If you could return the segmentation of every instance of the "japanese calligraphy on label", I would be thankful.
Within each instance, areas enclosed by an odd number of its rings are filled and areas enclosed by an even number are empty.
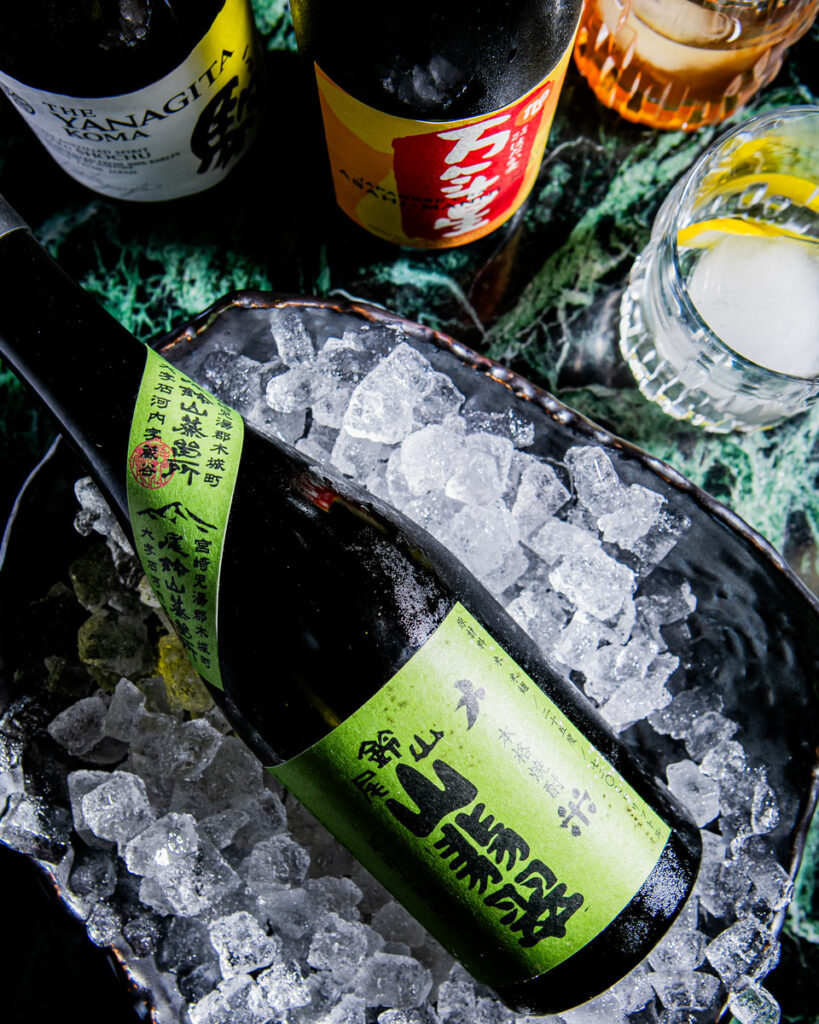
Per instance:
[[[317,64],[315,68],[336,198],[343,211],[364,228],[389,241],[421,248],[446,248],[471,242],[489,233],[509,219],[525,200],[537,176],[571,50],[571,45],[550,75],[515,102],[492,113],[450,122],[417,121],[385,114],[354,99],[333,82]]]
[[[438,939],[456,953],[477,978],[491,985],[514,984],[548,971],[582,948],[619,914],[645,883],[670,836],[670,829],[461,604],[457,604],[422,648],[361,708],[311,748],[272,771]]]
[[[223,178],[250,144],[257,128],[260,104],[258,58],[251,10],[247,0],[227,0],[205,36],[177,68],[155,83],[133,93],[93,98],[64,95],[33,88],[0,71],[0,86],[55,160],[75,179],[102,194],[133,200],[155,201],[175,198],[208,188]]]
[[[217,643],[218,583],[224,537],[242,450],[244,425],[241,417],[147,347],[146,365],[131,425],[127,479],[129,513],[138,554],[152,587],[181,640],[194,667],[209,683],[222,688]]]

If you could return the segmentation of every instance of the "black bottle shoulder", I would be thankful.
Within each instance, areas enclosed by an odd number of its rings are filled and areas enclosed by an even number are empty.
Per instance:
[[[207,32],[227,0],[133,0],[126,6],[115,0],[7,0],[0,7],[0,70],[31,87],[82,98],[119,95],[143,88],[175,70]]]
[[[359,100],[385,113],[419,120],[446,121],[488,113],[515,101],[542,81],[557,64],[570,45],[580,14],[581,0],[533,0],[476,2],[423,0],[387,5],[371,0],[343,4],[337,0],[292,0],[291,7],[300,49],[307,60],[315,61],[336,84]]]

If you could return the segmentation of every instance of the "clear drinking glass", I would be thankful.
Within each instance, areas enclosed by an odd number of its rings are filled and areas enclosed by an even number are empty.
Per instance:
[[[586,0],[574,53],[575,61],[600,101],[629,120],[657,127],[691,129],[721,120],[736,110],[778,73],[786,49],[808,30],[819,8],[818,0],[599,0]]]
[[[819,106],[804,105],[753,117],[716,140],[669,193],[654,222],[649,243],[635,262],[621,305],[620,346],[642,393],[674,417],[718,433],[768,426],[805,409],[819,394]]]

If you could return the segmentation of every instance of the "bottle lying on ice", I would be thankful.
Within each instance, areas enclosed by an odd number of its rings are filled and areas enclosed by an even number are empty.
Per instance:
[[[242,735],[281,780],[479,980],[491,985],[516,1010],[554,1013],[589,999],[630,971],[669,928],[694,884],[700,853],[699,831],[674,800],[611,733],[581,693],[554,673],[533,643],[457,560],[418,527],[350,482],[333,480],[298,451],[260,437],[235,413],[129,334],[61,272],[7,206],[4,210],[0,271],[10,293],[36,301],[6,303],[0,320],[0,352],[47,405],[128,528],[150,581],[200,672]],[[521,743],[566,785],[554,801],[514,751]]]
[[[377,236],[401,245],[432,250],[458,246],[481,238],[508,221],[530,193],[540,166],[582,8],[582,0],[524,0],[475,4],[464,0],[399,0],[390,4],[369,0],[353,4],[338,0],[293,0],[291,8],[299,49],[315,75],[335,195],[340,208],[358,224]]]
[[[260,113],[261,85],[256,31],[249,0],[63,0],[6,0],[0,7],[0,87],[63,170],[89,188],[108,196],[135,201],[166,200],[202,191],[221,181],[242,156],[256,133]]]

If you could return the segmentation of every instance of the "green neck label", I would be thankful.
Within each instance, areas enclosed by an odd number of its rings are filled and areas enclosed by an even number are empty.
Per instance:
[[[146,363],[131,425],[127,477],[129,512],[138,554],[154,592],[174,626],[195,669],[211,684],[222,689],[217,640],[218,584],[224,538],[242,450],[244,424],[240,416],[146,346]]]
[[[671,830],[461,604],[457,604],[422,648],[362,707],[311,748],[272,771],[428,929],[480,979],[496,986],[530,979],[560,964],[606,928],[643,886],[669,839]]]

